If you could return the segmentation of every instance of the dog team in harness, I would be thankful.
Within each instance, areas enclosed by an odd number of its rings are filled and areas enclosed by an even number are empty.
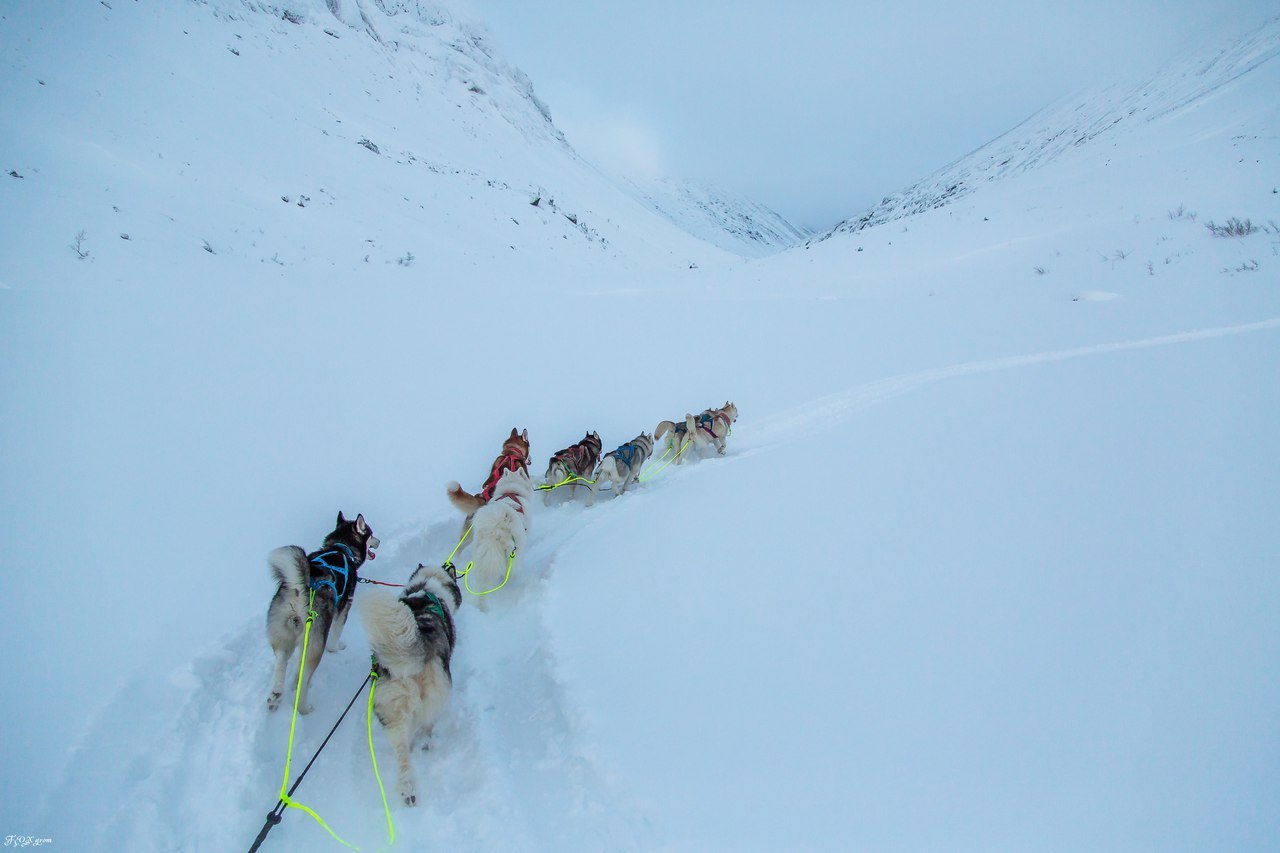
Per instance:
[[[535,487],[529,474],[530,447],[528,431],[512,428],[478,493],[467,493],[456,480],[445,487],[450,502],[466,515],[457,545],[444,563],[417,566],[398,597],[375,589],[356,602],[373,651],[369,711],[379,719],[396,754],[399,802],[411,807],[418,799],[410,758],[414,741],[429,734],[448,702],[452,686],[450,662],[456,635],[455,614],[467,592],[477,609],[488,610],[489,595],[504,587],[518,567],[529,534],[529,507]],[[307,689],[324,652],[344,649],[340,636],[359,583],[402,585],[358,578],[358,570],[381,544],[361,514],[351,521],[339,513],[336,526],[317,550],[308,553],[298,546],[279,547],[268,556],[277,587],[267,613],[267,635],[276,658],[267,710],[277,710],[285,690],[285,669],[295,650],[302,646],[294,705],[296,714],[311,713]],[[725,441],[738,414],[733,402],[676,421],[661,421],[652,434],[643,432],[603,455],[600,434],[588,431],[581,440],[552,454],[540,486],[548,506],[553,492],[569,485],[568,500],[573,501],[580,486],[588,487],[588,507],[605,485],[618,497],[639,479],[658,439],[667,436],[664,462],[644,475],[648,478],[690,451],[714,446],[718,455],[725,454]],[[281,787],[281,799],[255,843],[255,850],[286,806],[295,804]],[[468,541],[473,555],[461,571],[451,561]]]

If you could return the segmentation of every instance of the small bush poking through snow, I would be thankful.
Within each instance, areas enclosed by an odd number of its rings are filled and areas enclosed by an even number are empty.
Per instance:
[[[1218,225],[1211,221],[1205,226],[1214,237],[1243,237],[1255,232],[1259,229],[1248,219],[1242,220],[1232,216],[1224,225]]]

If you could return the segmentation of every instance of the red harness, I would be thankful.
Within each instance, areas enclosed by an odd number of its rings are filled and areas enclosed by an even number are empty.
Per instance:
[[[522,515],[524,514],[524,508],[522,502],[516,495],[510,494],[506,494],[494,499],[496,500],[507,499],[513,502],[517,511]]]
[[[523,471],[527,474],[527,463],[524,457],[513,451],[507,451],[497,458],[479,496],[486,502],[492,499],[493,493],[502,474],[508,471]]]
[[[593,463],[594,454],[591,448],[581,442],[557,453],[551,460],[551,464],[561,464],[566,470],[566,474],[575,475],[579,470],[583,470]]]

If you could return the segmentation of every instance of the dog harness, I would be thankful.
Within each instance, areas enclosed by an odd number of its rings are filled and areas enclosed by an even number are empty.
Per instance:
[[[521,502],[517,499],[515,495],[510,494],[506,494],[496,499],[498,500],[505,499],[511,500],[515,507],[516,511],[523,515],[524,515],[524,508]]]
[[[350,585],[350,575],[352,564],[357,562],[353,551],[344,543],[335,543],[332,549],[319,552],[307,558],[312,566],[342,576],[341,589],[331,580],[322,580],[312,581],[310,585],[312,589],[317,590],[321,587],[328,586],[334,591],[335,603],[342,601]],[[335,565],[327,560],[332,557],[340,557],[342,561],[342,566]]]
[[[633,461],[639,450],[638,446],[633,442],[629,442],[619,447],[611,454],[622,460],[627,467],[631,469]]]
[[[582,442],[555,453],[551,460],[551,464],[559,463],[566,468],[566,473],[570,474],[593,467],[592,450]]]
[[[486,502],[490,500],[502,474],[508,471],[527,470],[527,463],[523,457],[513,452],[509,451],[501,455],[495,462],[479,496]]]

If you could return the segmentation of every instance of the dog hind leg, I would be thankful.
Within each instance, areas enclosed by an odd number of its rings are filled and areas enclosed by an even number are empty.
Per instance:
[[[275,665],[267,705],[268,711],[275,711],[278,707],[284,692],[284,683],[288,664],[300,640],[302,620],[298,614],[290,610],[288,600],[278,596],[268,615],[268,639],[275,656]]]
[[[268,697],[267,706],[269,711],[277,710],[284,691],[284,683],[287,666],[294,650],[294,643],[277,646],[273,641],[276,661],[271,690]]]
[[[308,641],[307,653],[301,662],[302,672],[300,695],[298,699],[298,713],[305,715],[310,713],[313,709],[308,697],[310,681],[324,653],[325,647],[325,638],[321,636]],[[317,626],[313,625],[313,633]]]
[[[406,806],[416,806],[416,782],[411,764],[412,742],[412,733],[408,721],[403,718],[386,728],[388,738],[392,745],[397,760],[398,780],[398,792]]]
[[[339,609],[332,622],[326,646],[329,652],[335,652],[342,651],[347,645],[340,640],[351,606],[351,598],[348,597],[343,607]]]

